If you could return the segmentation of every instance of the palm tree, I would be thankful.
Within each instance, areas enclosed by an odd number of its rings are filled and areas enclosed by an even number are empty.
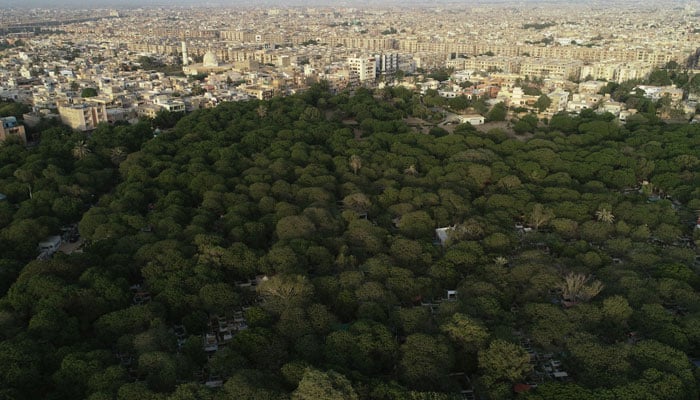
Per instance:
[[[508,265],[509,262],[507,258],[502,256],[498,256],[494,259],[494,263],[498,266],[504,266]]]
[[[404,173],[408,175],[415,176],[417,173],[418,172],[414,164],[411,164],[409,167],[404,170]]]
[[[258,115],[260,118],[264,118],[267,114],[267,108],[262,104],[260,104],[256,109],[256,111]]]
[[[481,223],[477,219],[470,218],[462,223],[457,225],[455,230],[456,235],[456,239],[460,239],[473,240],[482,238],[484,234],[484,229]]]
[[[527,219],[529,224],[536,230],[540,227],[547,224],[555,216],[552,210],[544,208],[542,204],[535,204],[531,213],[529,214]]]
[[[76,143],[72,150],[72,153],[74,157],[80,160],[84,159],[91,151],[89,148],[87,144],[84,140],[81,140]]]
[[[14,177],[21,182],[25,183],[27,187],[28,191],[29,198],[33,199],[32,184],[36,177],[32,171],[28,169],[18,169],[13,172]]]
[[[127,154],[124,148],[122,147],[118,147],[111,149],[110,156],[110,160],[111,160],[113,164],[118,165],[123,161],[126,159]]]
[[[362,163],[361,158],[357,155],[354,154],[350,156],[349,160],[349,164],[350,166],[353,170],[356,175],[357,171],[362,167]]]
[[[601,292],[604,286],[600,281],[596,281],[590,282],[592,276],[570,272],[564,279],[564,281],[557,286],[562,292],[562,298],[566,301],[575,304],[581,301],[587,301],[594,297]]]
[[[613,223],[615,218],[612,212],[611,211],[606,209],[607,208],[603,208],[595,212],[598,221],[606,223],[611,224]]]

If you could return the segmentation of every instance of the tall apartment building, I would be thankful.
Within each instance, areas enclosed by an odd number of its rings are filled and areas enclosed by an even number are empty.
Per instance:
[[[641,61],[623,63],[619,62],[600,62],[582,66],[580,74],[581,79],[585,79],[590,78],[617,82],[619,83],[630,80],[637,79],[641,79],[647,77],[653,68],[652,64]]]
[[[78,104],[62,106],[58,107],[59,114],[62,122],[74,129],[82,131],[90,131],[95,129],[99,123],[108,121],[105,104],[90,104],[84,103],[82,104]]]
[[[471,58],[465,60],[464,65],[464,69],[473,70],[493,71],[492,70],[508,73],[519,73],[522,59],[513,57],[491,56],[480,56]]]
[[[520,74],[531,77],[574,79],[580,77],[582,62],[575,60],[538,59],[525,59],[521,65]]]
[[[187,66],[189,63],[187,48],[185,40],[181,42],[182,52],[182,64],[183,66]]]
[[[399,68],[399,55],[396,53],[389,53],[387,54],[383,53],[381,54],[377,54],[374,56],[375,60],[375,68],[377,74],[392,74],[396,72]]]
[[[374,57],[351,57],[347,60],[350,71],[359,77],[360,82],[374,81],[376,77],[376,61]]]
[[[348,49],[384,50],[391,50],[399,48],[397,40],[396,39],[390,38],[376,38],[358,37],[352,36],[348,37],[344,36],[332,36],[324,39],[323,42],[328,44],[330,47],[342,46]]]
[[[248,31],[227,30],[223,30],[218,32],[221,39],[228,41],[238,42],[243,43],[250,43],[256,41],[256,33]]]

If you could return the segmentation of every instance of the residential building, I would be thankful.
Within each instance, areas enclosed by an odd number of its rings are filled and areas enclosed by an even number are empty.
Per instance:
[[[546,111],[549,114],[555,114],[559,112],[567,109],[567,105],[569,94],[569,92],[559,89],[558,89],[553,92],[546,95],[552,100],[550,105]]]
[[[672,102],[680,102],[683,98],[683,89],[678,88],[674,85],[668,86],[660,86],[640,85],[634,88],[636,89],[640,89],[644,92],[644,96],[653,100],[659,100],[665,96],[669,96]]]
[[[520,73],[522,75],[531,77],[550,78],[565,78],[563,79],[577,78],[580,76],[581,68],[581,62],[576,60],[537,59],[528,59],[521,64]]]
[[[170,98],[167,96],[161,95],[163,96],[157,96],[154,102],[154,104],[169,112],[185,112],[185,104],[183,101]]]
[[[1,127],[0,132],[0,143],[10,137],[16,137],[20,138],[22,142],[26,143],[26,138],[25,129],[23,125],[19,124],[14,116],[10,116],[8,117],[0,118]]]
[[[587,81],[581,82],[578,86],[579,93],[583,95],[588,94],[595,94],[599,93],[601,89],[605,87],[607,83],[603,81]]]
[[[381,53],[374,56],[375,60],[375,64],[376,74],[384,75],[385,74],[392,74],[396,72],[399,68],[399,55],[396,53]]]
[[[347,59],[348,66],[351,72],[358,76],[361,83],[368,82],[373,82],[376,77],[376,59],[373,57],[351,57]]]
[[[484,124],[485,120],[486,119],[482,116],[477,114],[467,114],[469,115],[464,115],[459,117],[460,124],[461,123],[469,123],[472,125],[480,125]]]
[[[267,87],[263,87],[255,85],[250,85],[243,88],[243,90],[248,96],[262,100],[268,100],[272,98],[274,94],[274,90]]]
[[[592,108],[596,106],[603,97],[604,96],[595,94],[576,93],[572,95],[572,100],[567,102],[566,109],[569,112],[578,113],[583,110]]]
[[[58,109],[61,121],[72,128],[82,131],[91,131],[95,129],[99,123],[108,121],[108,118],[105,105],[103,104],[95,104],[81,103],[83,104],[78,104],[59,106]]]

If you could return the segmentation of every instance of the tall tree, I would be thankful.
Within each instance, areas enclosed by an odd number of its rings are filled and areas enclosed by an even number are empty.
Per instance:
[[[545,208],[542,204],[538,203],[533,206],[532,211],[528,215],[527,219],[529,224],[536,230],[543,226],[547,224],[555,217],[554,212],[550,209]]]
[[[565,277],[563,282],[560,283],[558,287],[562,292],[562,298],[567,301],[574,303],[581,301],[586,302],[600,293],[605,286],[599,281],[597,280],[591,282],[592,277],[583,274],[579,274],[571,272]]]
[[[551,105],[552,101],[550,97],[544,94],[542,94],[537,100],[534,104],[534,107],[538,109],[541,112],[545,111],[550,105]]]
[[[614,222],[615,218],[612,212],[606,208],[602,208],[595,213],[595,214],[598,221],[603,222],[608,224],[612,224]]]
[[[479,366],[484,372],[484,381],[487,386],[495,386],[499,383],[503,382],[511,384],[520,380],[529,372],[532,370],[529,354],[521,347],[515,344],[500,339],[496,339],[490,344],[488,348],[484,349],[479,352]]]
[[[433,336],[419,333],[408,336],[406,342],[401,348],[401,358],[399,362],[399,371],[402,381],[408,386],[419,390],[432,391],[445,389],[447,384],[447,375],[454,361],[452,350],[443,336]]]
[[[349,380],[344,376],[334,371],[323,372],[312,368],[307,368],[302,377],[297,388],[292,394],[292,400],[355,400],[359,399]]]
[[[74,146],[72,150],[72,153],[74,157],[80,160],[84,159],[87,155],[91,153],[91,149],[89,148],[88,143],[84,140],[79,140]]]

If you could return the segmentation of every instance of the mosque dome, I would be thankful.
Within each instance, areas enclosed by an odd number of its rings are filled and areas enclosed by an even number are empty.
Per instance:
[[[204,55],[203,60],[203,66],[206,67],[215,67],[219,66],[219,61],[217,57],[212,51],[209,51]]]

